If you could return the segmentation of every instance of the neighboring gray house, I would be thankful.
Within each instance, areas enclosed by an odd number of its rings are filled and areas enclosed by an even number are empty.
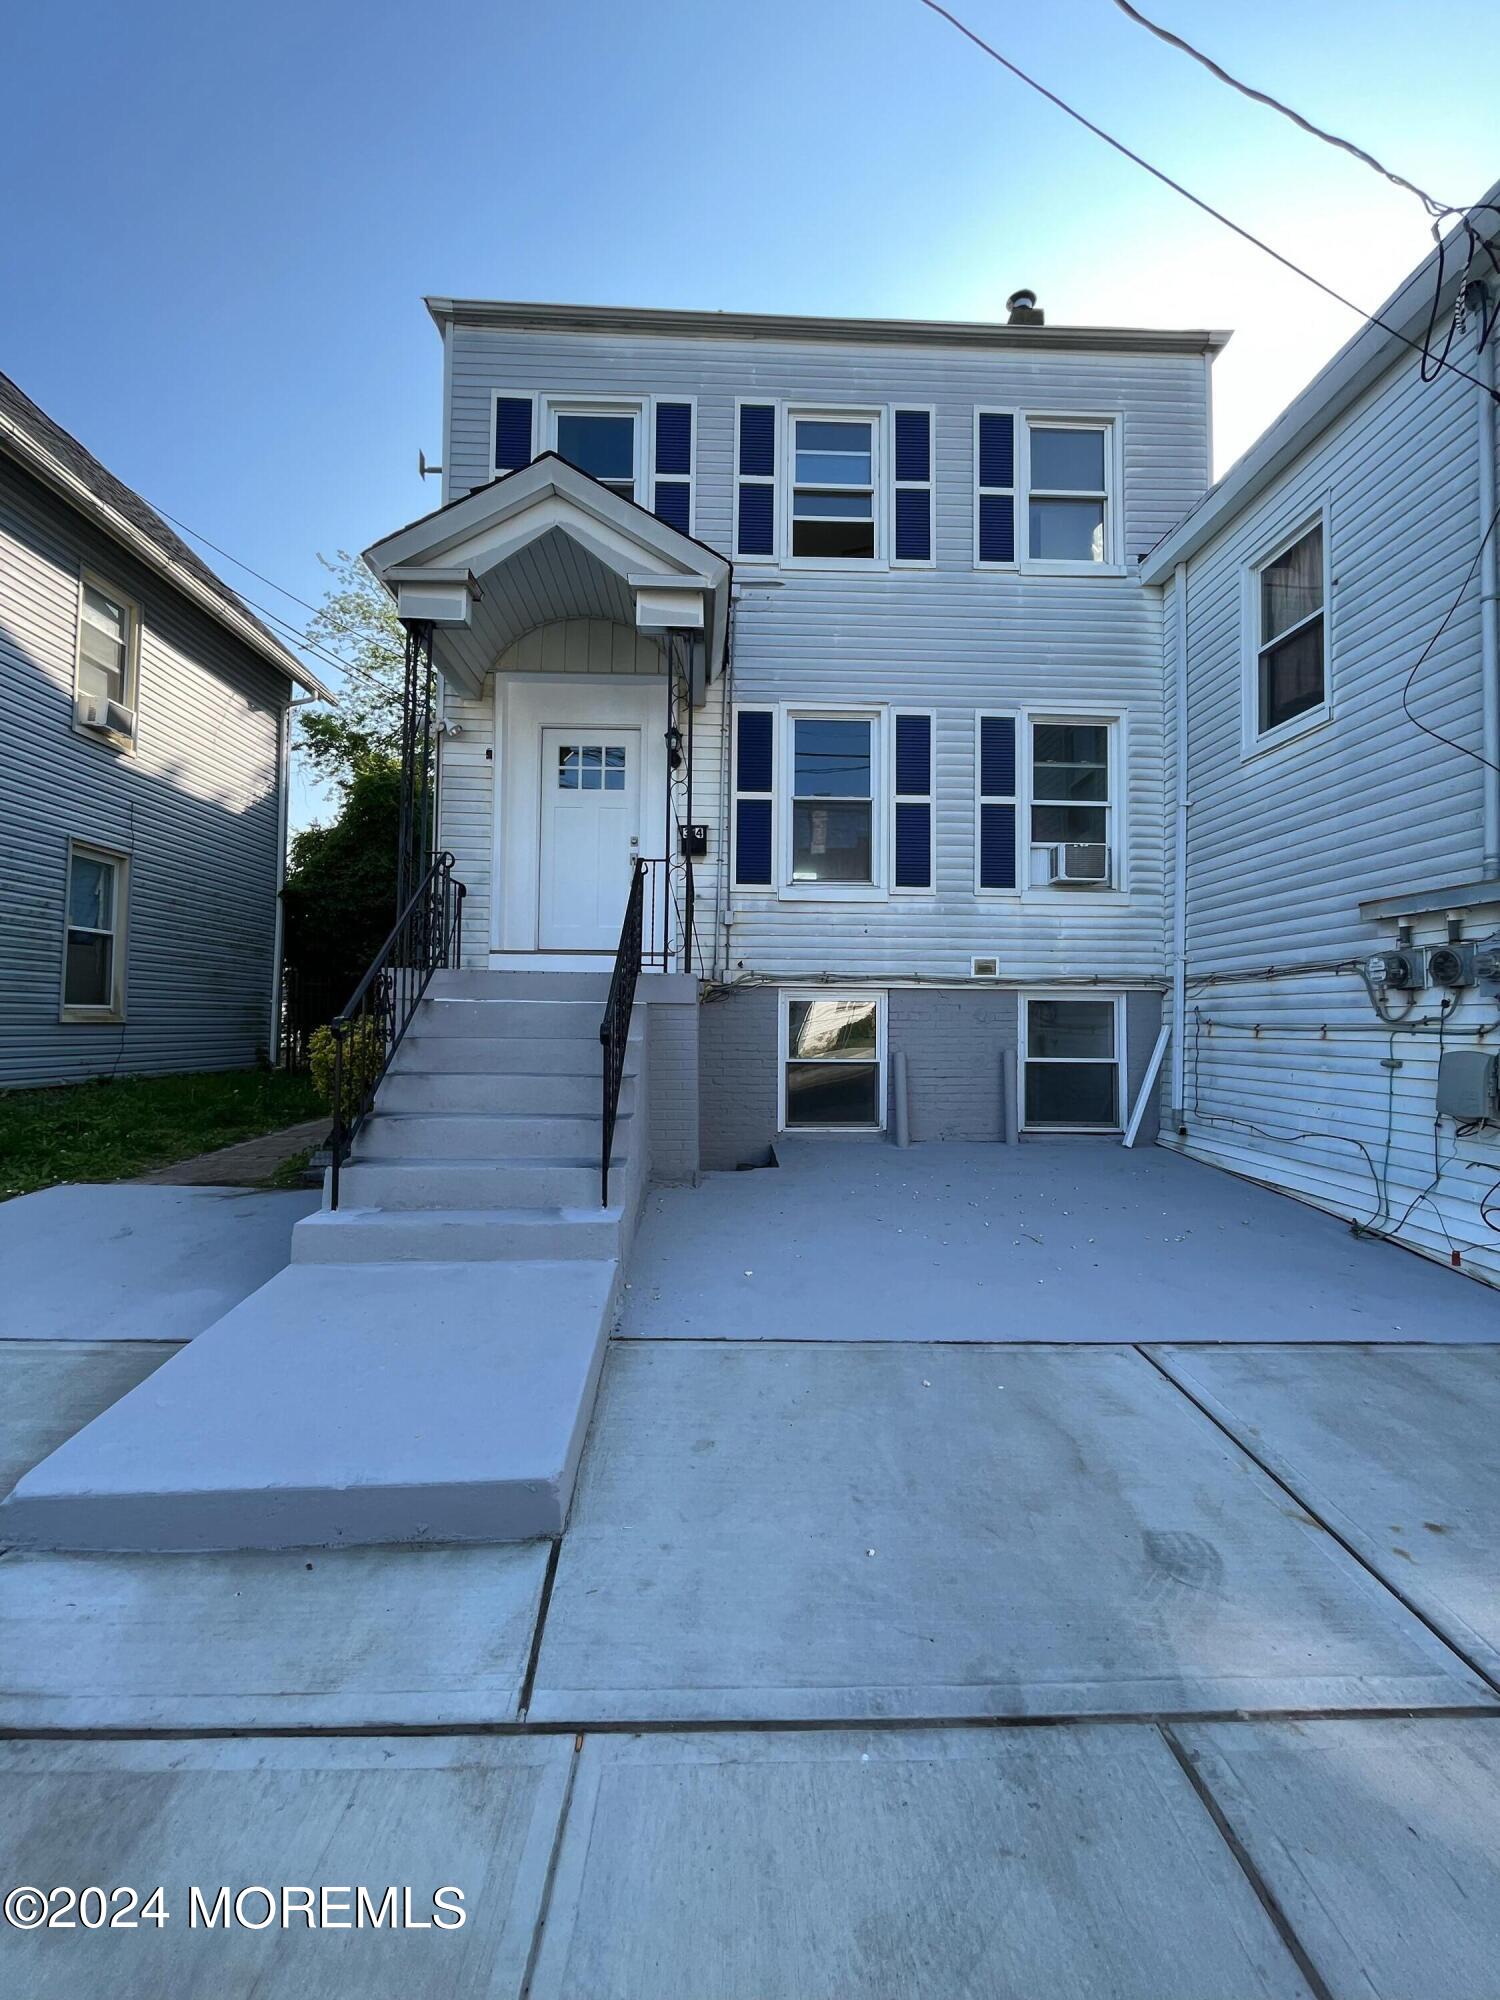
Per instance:
[[[156,513],[0,374],[0,993],[0,1085],[55,1083],[97,1076],[247,1066],[274,1048],[280,884],[285,842],[286,770],[293,685],[324,690]]]
[[[1500,1281],[1500,1118],[1495,1051],[1500,1048],[1500,644],[1497,633],[1495,333],[1480,348],[1479,333],[1500,302],[1493,268],[1488,273],[1449,352],[1456,366],[1425,382],[1410,344],[1425,334],[1439,272],[1430,258],[1323,371],[1143,565],[1144,581],[1163,590],[1167,666],[1186,739],[1186,761],[1173,760],[1175,1048],[1164,1100],[1165,1142],[1299,1196],[1474,1274]],[[1436,326],[1450,325],[1466,260],[1449,246]],[[1475,209],[1492,232],[1496,209]]]
[[[494,969],[607,968],[614,960],[629,854],[649,856],[675,920],[669,955],[700,978],[699,1165],[720,1168],[763,1159],[780,1129],[883,1129],[895,1121],[889,1080],[902,1070],[913,1138],[1002,1138],[1002,1052],[1018,1057],[1023,1132],[1118,1132],[1158,1032],[1164,965],[1166,835],[1160,601],[1136,577],[1138,561],[1204,491],[1210,471],[1210,365],[1223,334],[1050,326],[1024,294],[999,326],[428,301],[445,346],[444,507],[370,551],[409,619],[430,620],[446,695],[439,838],[466,884],[465,962]],[[688,948],[681,846],[691,827],[694,903]]]

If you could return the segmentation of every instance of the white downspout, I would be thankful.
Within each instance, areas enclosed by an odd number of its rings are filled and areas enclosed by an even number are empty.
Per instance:
[[[1188,772],[1188,677],[1187,562],[1176,563],[1173,582],[1175,771],[1174,776],[1172,943],[1171,1124],[1179,1132],[1184,1124],[1187,948],[1187,840],[1189,805]]]
[[[1498,528],[1483,545],[1480,574],[1481,653],[1484,778],[1483,836],[1484,840],[1483,879],[1500,876],[1500,683],[1500,532]],[[1477,391],[1479,533],[1484,536],[1496,514],[1496,333],[1492,333],[1478,357],[1481,386]],[[1488,300],[1481,286],[1478,318],[1482,327]]]

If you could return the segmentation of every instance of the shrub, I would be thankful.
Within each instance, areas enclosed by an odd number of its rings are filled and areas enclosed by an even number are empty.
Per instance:
[[[344,1115],[351,1115],[375,1086],[386,1059],[386,1043],[383,1023],[376,1016],[367,1016],[352,1026],[343,1039]],[[333,1108],[336,1039],[330,1025],[318,1028],[309,1039],[309,1064],[313,1085],[324,1103]]]

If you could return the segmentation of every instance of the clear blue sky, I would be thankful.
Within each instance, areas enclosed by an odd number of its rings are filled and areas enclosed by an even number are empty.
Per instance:
[[[418,447],[440,456],[440,354],[423,293],[856,314],[999,317],[1008,291],[1029,283],[1055,321],[1236,327],[1218,371],[1219,466],[1237,453],[1351,330],[1348,317],[1194,212],[1009,77],[913,0],[632,0],[257,0],[57,0],[6,13],[0,366],[145,496],[302,596],[322,595],[316,552],[359,548],[436,501],[414,472]],[[1079,108],[1346,291],[1373,307],[1429,246],[1416,202],[1225,89],[1099,0],[956,0],[955,11]],[[1500,173],[1493,103],[1477,82],[1497,51],[1493,8],[1474,0],[1262,0],[1253,8],[1151,0],[1152,11],[1248,78],[1353,137],[1447,201],[1474,200]],[[297,619],[300,611],[211,555],[232,584]]]

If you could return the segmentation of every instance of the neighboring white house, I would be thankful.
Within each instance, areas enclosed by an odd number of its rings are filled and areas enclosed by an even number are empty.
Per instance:
[[[1163,1142],[1291,1192],[1453,1265],[1500,1281],[1500,1010],[1500,650],[1497,646],[1496,337],[1478,338],[1500,301],[1494,268],[1481,256],[1471,276],[1481,281],[1448,354],[1455,368],[1426,381],[1410,344],[1425,333],[1439,273],[1431,258],[1335,358],[1142,566],[1145,581],[1163,592],[1166,661],[1187,753],[1172,769],[1176,863],[1171,936],[1177,1033],[1164,1100]],[[1451,246],[1436,321],[1441,336],[1466,276]],[[1494,236],[1495,209],[1474,211]]]
[[[287,734],[294,684],[324,690],[158,515],[3,375],[0,379],[0,767],[0,1085],[61,1082],[94,1076],[248,1066],[275,1049],[280,876],[285,842]]]

